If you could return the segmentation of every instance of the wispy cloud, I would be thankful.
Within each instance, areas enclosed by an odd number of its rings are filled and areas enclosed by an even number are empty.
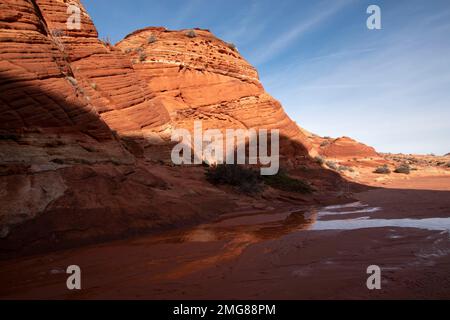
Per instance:
[[[236,17],[238,20],[232,28],[227,24],[222,27],[224,30],[221,35],[225,40],[231,40],[240,45],[245,45],[249,41],[253,40],[266,28],[268,23],[268,19],[261,21],[260,17],[262,16],[261,7],[261,1],[253,0],[249,2],[249,6],[246,10],[242,10],[240,15]]]
[[[325,135],[350,135],[376,147],[380,150],[396,152],[445,153],[450,150],[450,86],[450,42],[442,40],[447,39],[447,14],[440,14],[424,19],[403,20],[398,26],[384,29],[378,33],[363,32],[342,43],[341,47],[354,47],[350,50],[345,49],[337,53],[333,52],[334,48],[324,44],[323,51],[330,50],[330,54],[313,55],[306,59],[293,60],[287,67],[262,78],[263,82],[271,93],[280,99],[289,114],[303,126],[314,132]]]
[[[294,42],[303,36],[306,32],[310,32],[312,28],[318,27],[327,19],[328,19],[353,1],[349,0],[339,1],[331,3],[329,2],[320,4],[314,13],[310,17],[298,24],[297,24],[285,33],[278,35],[276,39],[265,45],[258,50],[256,50],[257,54],[250,60],[254,63],[258,65],[270,60],[294,44],[292,43]]]

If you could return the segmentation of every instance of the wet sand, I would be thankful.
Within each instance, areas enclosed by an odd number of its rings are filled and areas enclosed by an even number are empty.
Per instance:
[[[65,299],[119,298],[136,299],[335,299],[450,298],[450,177],[423,177],[411,179],[407,182],[394,182],[386,188],[367,191],[354,195],[357,200],[343,206],[313,207],[293,207],[276,213],[223,216],[215,222],[184,230],[62,251],[43,255],[0,262],[0,298]],[[80,265],[82,272],[82,290],[73,292],[66,289],[65,267],[73,264]],[[382,290],[368,290],[366,286],[366,270],[369,265],[379,265],[381,269]]]

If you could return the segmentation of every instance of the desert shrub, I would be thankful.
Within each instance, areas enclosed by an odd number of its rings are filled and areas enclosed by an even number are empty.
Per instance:
[[[327,140],[325,141],[323,141],[320,145],[320,147],[324,147],[329,145],[331,143]]]
[[[186,32],[186,36],[190,38],[195,38],[197,35],[195,31],[194,30],[190,30]]]
[[[64,160],[63,159],[55,158],[57,159],[52,159],[51,162],[58,164],[64,164]]]
[[[53,141],[45,143],[44,146],[47,148],[55,148],[60,147],[65,145],[63,141],[57,140],[53,140]]]
[[[146,60],[147,56],[145,52],[140,52],[139,55],[139,61],[142,62]]]
[[[337,164],[333,161],[326,161],[325,163],[327,167],[331,168],[329,169],[337,170],[338,168]]]
[[[374,171],[374,173],[379,174],[390,174],[391,172],[391,171],[387,165],[382,165],[384,166],[377,167]]]
[[[445,165],[450,168],[450,163],[450,162],[449,162]]]
[[[394,170],[395,173],[408,174],[410,173],[411,169],[409,165],[407,164],[403,164],[399,166]]]
[[[70,57],[68,53],[64,52],[62,54],[63,60],[70,63]]]
[[[17,141],[19,140],[19,136],[16,134],[11,134],[5,133],[7,134],[0,134],[0,140],[10,140]]]
[[[325,162],[324,158],[320,156],[316,156],[315,158],[314,156],[314,159],[318,164],[323,165]]]
[[[233,164],[220,164],[216,166],[212,166],[206,170],[206,179],[211,183],[215,185],[229,185],[234,187],[240,192],[247,194],[252,194],[261,192],[263,190],[263,186],[261,177],[258,171],[250,168],[246,168],[242,166]]]
[[[105,37],[107,38],[103,38],[100,40],[104,45],[108,47],[112,47],[112,45],[111,41],[109,37]]]
[[[147,40],[148,44],[151,44],[156,42],[157,40],[156,36],[152,35],[151,34]]]
[[[343,165],[338,167],[338,171],[345,171],[354,172],[354,169],[348,166]]]
[[[131,48],[127,48],[127,50],[126,48],[124,52],[127,54],[131,53],[132,51],[132,49]]]
[[[233,43],[227,43],[227,47],[234,51],[238,50],[237,49],[236,45]]]
[[[95,90],[97,90],[98,87],[96,83],[91,83],[91,87]]]
[[[264,183],[276,189],[292,192],[303,193],[310,193],[314,191],[314,190],[309,184],[302,180],[290,177],[285,171],[281,170],[275,175],[267,176],[263,176]]]

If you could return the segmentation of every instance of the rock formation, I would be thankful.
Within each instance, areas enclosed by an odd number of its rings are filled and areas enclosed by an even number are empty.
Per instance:
[[[368,146],[355,140],[348,137],[333,138],[327,137],[322,137],[312,134],[307,134],[307,132],[303,130],[308,136],[308,139],[312,147],[313,152],[323,157],[337,159],[346,160],[355,158],[359,159],[370,158],[380,158],[380,156],[373,147]]]
[[[343,137],[335,139],[327,139],[326,143],[322,142],[319,153],[325,157],[336,158],[362,158],[379,157],[379,156],[373,147],[370,147],[362,143],[356,141],[348,137]]]
[[[173,127],[192,127],[192,122],[201,119],[205,128],[274,128],[281,129],[281,134],[290,139],[295,139],[304,145],[306,142],[305,138],[293,121],[285,114],[280,104],[266,93],[259,80],[257,72],[238,52],[235,47],[217,38],[210,31],[196,29],[189,34],[189,30],[171,31],[161,28],[148,28],[131,33],[116,47],[129,56],[137,73],[144,79],[155,98],[170,114],[170,122]]]
[[[161,28],[148,28],[134,32],[115,46],[100,40],[94,25],[85,9],[78,0],[3,0],[0,4],[0,184],[0,227],[1,247],[8,249],[26,245],[23,241],[52,244],[87,238],[104,238],[140,230],[190,222],[217,214],[234,206],[232,195],[212,188],[201,180],[202,173],[179,168],[157,167],[154,161],[166,161],[171,147],[170,134],[175,127],[191,129],[194,120],[203,120],[203,128],[251,128],[280,129],[282,137],[281,153],[286,164],[306,163],[312,148],[308,138],[285,113],[279,103],[265,92],[255,69],[243,59],[235,47],[217,38],[208,30],[172,31]],[[81,8],[81,30],[67,30],[68,6],[73,4]],[[185,185],[190,185],[191,193],[186,193]]]

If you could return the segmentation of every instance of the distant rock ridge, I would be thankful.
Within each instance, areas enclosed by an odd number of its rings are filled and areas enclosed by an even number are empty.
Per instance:
[[[343,160],[357,158],[379,158],[382,156],[372,147],[368,146],[353,139],[345,136],[337,138],[323,137],[311,133],[303,129],[301,129],[306,136],[312,148],[311,153],[327,158],[341,159]]]

